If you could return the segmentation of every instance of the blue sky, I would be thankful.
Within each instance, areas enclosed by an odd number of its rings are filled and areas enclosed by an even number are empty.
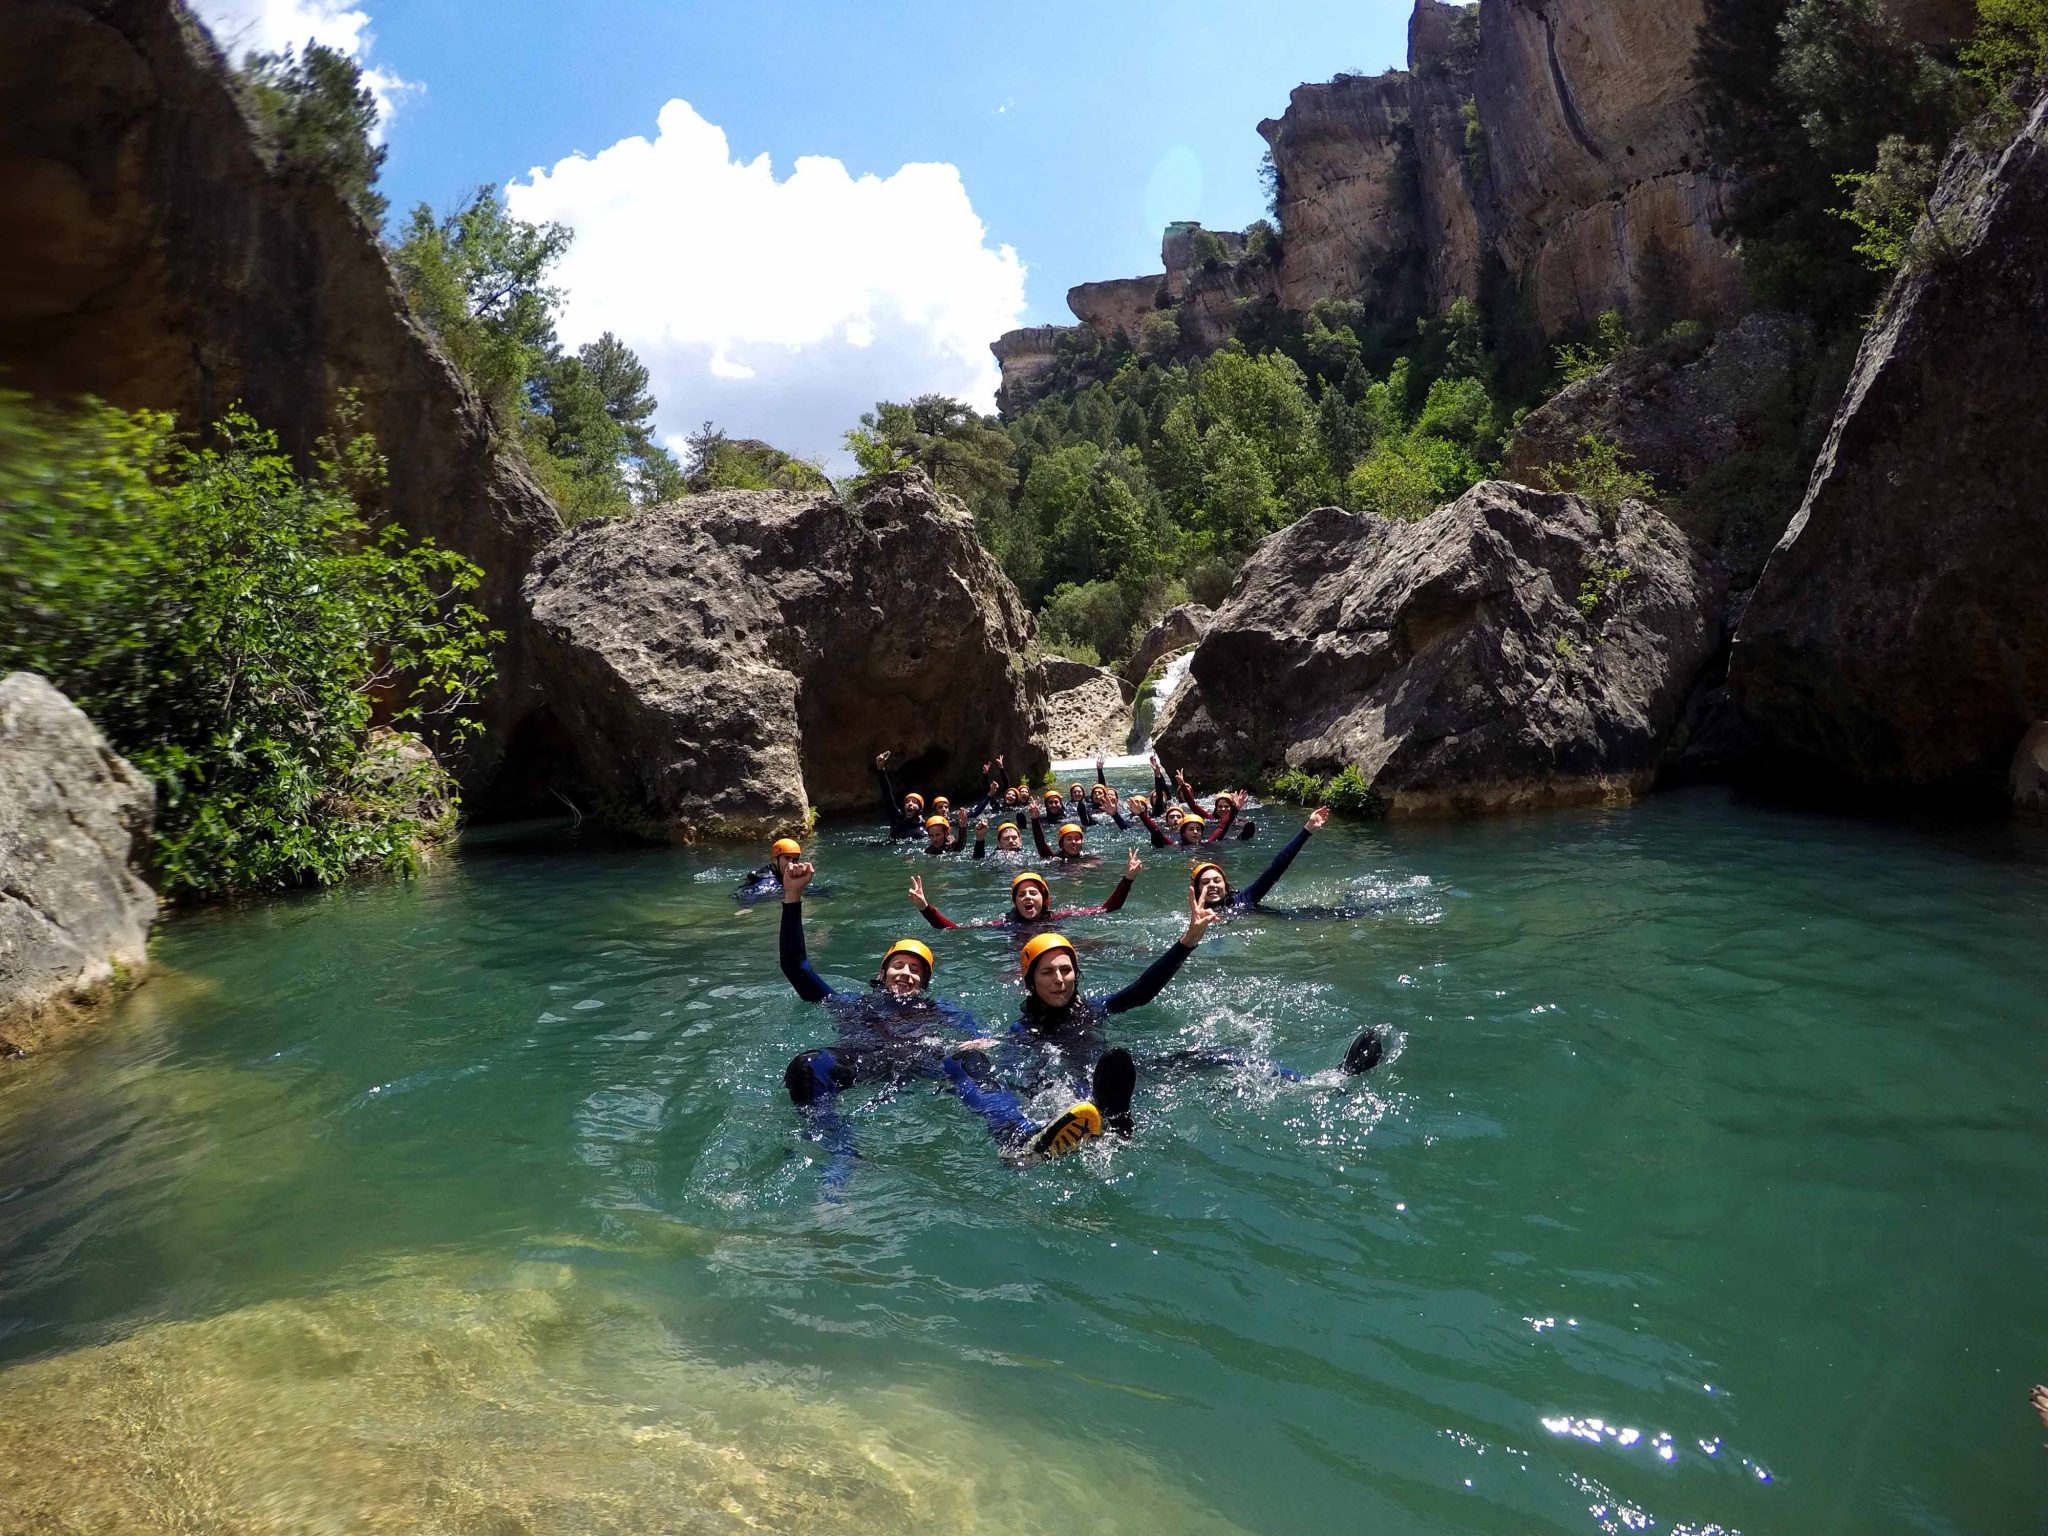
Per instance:
[[[215,29],[262,43],[301,32],[340,36],[392,87],[384,189],[399,209],[421,199],[444,209],[471,185],[516,180],[514,211],[575,224],[565,340],[598,325],[621,330],[655,369],[664,431],[678,434],[706,418],[804,453],[824,453],[876,394],[985,393],[993,377],[975,351],[1009,323],[1064,323],[1070,284],[1155,270],[1160,227],[1175,217],[1235,228],[1260,215],[1258,119],[1282,111],[1294,84],[1401,62],[1409,6],[1399,0],[1304,0],[1284,7],[1237,4],[918,3],[879,8],[836,3],[666,4],[654,0],[506,1],[487,7],[421,0],[200,0]],[[657,113],[678,98],[695,114],[669,119],[656,149],[615,145],[658,136]],[[835,158],[848,176],[819,167],[789,186],[799,156]],[[579,155],[591,162],[533,182],[527,173]],[[930,163],[958,172],[897,177],[901,167]],[[769,314],[784,300],[805,319]]]

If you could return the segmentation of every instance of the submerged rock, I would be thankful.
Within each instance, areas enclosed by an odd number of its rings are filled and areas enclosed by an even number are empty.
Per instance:
[[[1720,574],[1667,519],[1631,502],[1609,530],[1582,499],[1499,482],[1483,484],[1424,520],[1407,524],[1326,508],[1262,543],[1192,659],[1193,686],[1178,694],[1158,735],[1161,755],[1210,779],[1236,779],[1287,766],[1327,776],[1355,765],[1391,815],[1460,813],[1629,796],[1649,788],[1665,745],[1717,640]]]
[[[1099,1437],[935,1398],[924,1382],[818,1380],[817,1373],[705,1361],[686,1342],[697,1319],[678,1307],[650,1308],[642,1287],[604,1281],[625,1266],[678,1252],[676,1237],[649,1253],[599,1251],[573,1237],[552,1249],[593,1262],[507,1262],[465,1253],[435,1269],[401,1254],[380,1254],[372,1281],[341,1275],[312,1295],[260,1301],[187,1321],[131,1318],[110,1339],[0,1369],[0,1529],[13,1536],[172,1531],[217,1536],[345,1531],[357,1536],[647,1536],[651,1533],[822,1535],[859,1531],[980,1535],[1099,1526],[1105,1488],[1167,1529],[1199,1536],[1243,1536],[1155,1464]],[[701,1234],[683,1232],[684,1252],[701,1247]]]
[[[142,970],[158,900],[141,876],[155,809],[153,787],[112,749],[94,725],[59,691],[39,676],[17,672],[0,679],[0,1050],[31,1048]]]
[[[2048,432],[2043,431],[2048,338],[2048,98],[2042,99],[2015,140],[1999,154],[1955,153],[1945,169],[1923,232],[1925,248],[1899,279],[1868,334],[1803,505],[1771,557],[1737,630],[1728,682],[1737,706],[1777,756],[1837,780],[1882,790],[1947,785],[1990,803],[2001,801],[2016,745],[2048,706]]]
[[[584,523],[543,553],[525,589],[547,705],[514,748],[506,772],[531,795],[597,796],[622,819],[666,836],[781,831],[803,824],[808,806],[833,812],[873,805],[872,758],[889,749],[905,787],[978,790],[980,763],[1003,753],[1018,777],[1044,770],[1045,701],[1039,668],[1027,664],[1033,627],[1014,590],[976,540],[970,516],[938,496],[921,470],[889,474],[844,503],[830,494],[723,491],[626,519]]]

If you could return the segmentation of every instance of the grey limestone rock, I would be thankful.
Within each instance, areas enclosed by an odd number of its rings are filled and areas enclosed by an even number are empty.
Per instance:
[[[0,679],[0,1041],[19,1049],[46,1039],[56,1025],[108,995],[120,979],[138,975],[146,963],[146,942],[158,901],[141,874],[152,824],[154,800],[150,783],[113,751],[89,719],[44,678],[20,671]]]
[[[1645,791],[1719,635],[1720,572],[1666,519],[1632,502],[1609,529],[1581,499],[1493,481],[1417,523],[1400,523],[1332,508],[1317,511],[1261,544],[1192,659],[1193,686],[1178,694],[1158,735],[1162,756],[1213,782],[1288,767],[1329,775],[1355,765],[1391,815],[1457,814],[1630,796]],[[1600,596],[1588,615],[1578,601],[1589,589]]]

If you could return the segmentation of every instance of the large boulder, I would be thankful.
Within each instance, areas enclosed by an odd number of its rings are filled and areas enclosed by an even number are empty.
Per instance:
[[[1286,766],[1327,776],[1355,766],[1391,815],[1461,813],[1624,797],[1644,791],[1717,638],[1722,588],[1718,571],[1671,522],[1634,502],[1608,527],[1582,499],[1495,481],[1414,524],[1323,508],[1263,542],[1246,566],[1191,663],[1194,685],[1178,694],[1157,737],[1162,756],[1213,780],[1236,780]]]
[[[2011,144],[1996,154],[1957,151],[1945,168],[1923,236],[1927,247],[1898,280],[1868,335],[1802,506],[1771,557],[1737,630],[1729,681],[1736,704],[1774,752],[1831,780],[1882,790],[1943,786],[2002,802],[2016,746],[2048,710],[2048,431],[2048,128],[2046,97]]]
[[[85,715],[47,681],[30,673],[13,673],[0,680],[0,1051],[30,1049],[108,994],[121,979],[140,974],[158,901],[141,876],[153,819],[154,799],[151,785],[113,750]]]
[[[466,555],[485,571],[478,600],[507,635],[499,654],[501,684],[483,706],[489,729],[464,768],[472,785],[481,781],[512,720],[527,707],[527,643],[516,596],[535,548],[561,531],[559,516],[487,413],[411,315],[376,235],[325,178],[288,169],[239,103],[226,62],[185,7],[167,0],[38,0],[0,9],[0,339],[0,373],[8,386],[55,398],[91,393],[123,407],[170,410],[186,429],[201,430],[238,402],[305,464],[322,435],[337,428],[342,394],[352,391],[389,467],[381,514]]]
[[[1110,671],[1048,657],[1046,661],[1047,692],[1047,747],[1054,761],[1079,760],[1122,753],[1129,735],[1134,691],[1131,685]]]
[[[533,794],[596,795],[620,819],[664,835],[753,834],[801,825],[808,806],[833,812],[873,806],[872,758],[889,749],[904,787],[979,791],[980,764],[1002,753],[1021,778],[1047,767],[1041,670],[1026,661],[1035,636],[1013,587],[976,540],[970,515],[938,496],[921,470],[888,474],[845,503],[828,494],[732,491],[709,494],[629,519],[585,523],[542,553],[525,589],[547,705],[514,748],[505,770]]]
[[[1124,678],[1134,686],[1141,684],[1145,676],[1164,658],[1198,643],[1207,632],[1214,619],[1213,611],[1200,603],[1185,603],[1174,608],[1161,617],[1144,636],[1122,669]]]

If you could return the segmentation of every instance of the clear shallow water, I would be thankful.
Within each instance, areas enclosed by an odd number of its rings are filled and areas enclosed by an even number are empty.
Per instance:
[[[1399,1050],[1363,1083],[1214,1079],[1140,1090],[1137,1141],[1013,1174],[960,1104],[920,1086],[855,1115],[864,1157],[840,1205],[828,1204],[779,1082],[784,1061],[830,1033],[775,972],[775,907],[734,908],[732,852],[593,849],[559,838],[479,841],[423,881],[183,918],[161,943],[168,968],[95,1043],[0,1080],[0,1530],[116,1528],[92,1498],[180,1529],[350,1529],[349,1498],[447,1530],[1006,1529],[1094,1515],[1115,1530],[1861,1533],[2038,1530],[2047,1469],[2024,1389],[2047,1374],[2048,839],[2030,831],[1901,829],[1762,810],[1704,791],[1629,809],[1454,827],[1334,828],[1311,843],[1273,903],[1366,903],[1353,925],[1251,917],[1218,931],[1159,1002],[1120,1021],[1132,1044],[1234,1043],[1322,1069],[1365,1020],[1395,1025]],[[902,895],[911,872],[956,919],[999,910],[1006,871],[898,855],[856,825],[822,835],[810,949],[828,979],[864,977],[888,939],[930,935]],[[1122,981],[1177,932],[1185,860],[1150,860],[1124,915],[1075,925],[1091,989]],[[1015,1015],[1008,939],[961,932],[939,937],[940,987],[996,1026]],[[1228,855],[1242,883],[1294,820],[1268,809],[1259,840]],[[1054,876],[1059,901],[1100,900],[1116,873]]]

